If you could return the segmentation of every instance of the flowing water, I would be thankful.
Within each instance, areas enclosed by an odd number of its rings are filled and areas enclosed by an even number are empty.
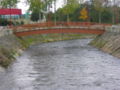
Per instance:
[[[32,46],[21,55],[16,61],[16,62],[7,69],[0,72],[0,90],[120,90],[120,59],[118,59],[110,55],[100,51],[99,50],[88,45],[88,43],[92,40],[88,39],[83,39],[79,40],[73,40],[57,42],[47,43],[34,45]]]

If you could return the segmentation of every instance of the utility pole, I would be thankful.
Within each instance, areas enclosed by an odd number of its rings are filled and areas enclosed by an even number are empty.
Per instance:
[[[67,14],[67,23],[69,23],[69,14]],[[67,0],[66,3],[68,6],[69,2],[69,1]]]
[[[10,12],[10,26],[12,26],[12,22],[11,11],[11,0],[10,2],[10,6],[9,4]]]
[[[112,8],[113,12],[113,16],[112,21],[114,25],[115,23],[115,0],[113,0],[113,8],[112,6],[113,10]]]

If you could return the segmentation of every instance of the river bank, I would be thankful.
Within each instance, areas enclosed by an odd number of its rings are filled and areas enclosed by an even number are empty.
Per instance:
[[[96,36],[94,35],[75,34],[51,34],[37,35],[22,37],[16,37],[15,35],[11,34],[9,35],[1,36],[0,39],[0,65],[3,67],[8,67],[16,58],[18,56],[27,48],[31,45],[39,43],[43,43],[56,41],[67,40],[74,39],[89,38],[93,38]]]
[[[108,53],[116,57],[120,58],[120,33],[112,32],[107,32],[103,34],[104,35],[98,36],[90,43],[90,44],[98,48],[103,51]]]

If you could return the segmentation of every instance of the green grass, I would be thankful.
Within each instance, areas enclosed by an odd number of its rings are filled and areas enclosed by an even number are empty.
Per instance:
[[[78,39],[87,38],[91,38],[95,37],[95,35],[91,35],[81,34],[46,34],[42,35],[37,35],[29,36],[21,37],[20,39],[22,40],[21,43],[26,46],[28,47],[29,46],[33,44],[40,43],[52,42],[57,41],[65,40]]]
[[[9,50],[5,48],[0,48],[0,58],[1,56],[0,61],[0,65],[6,68],[7,67],[10,65],[13,60],[15,60],[15,57],[14,56],[16,52],[13,50]]]

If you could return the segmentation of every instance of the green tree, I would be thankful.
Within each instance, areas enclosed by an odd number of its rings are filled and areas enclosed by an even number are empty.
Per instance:
[[[88,12],[86,8],[84,8],[80,11],[80,15],[79,19],[87,20],[88,18]]]
[[[108,0],[93,0],[94,3],[93,4],[95,8],[99,13],[98,16],[99,14],[99,23],[103,22],[102,21],[102,12],[104,11],[104,7],[106,7],[108,3]]]
[[[102,23],[108,23],[112,22],[112,13],[111,12],[108,8],[106,9],[102,12]]]
[[[53,0],[27,0],[28,4],[30,5],[29,10],[33,12],[39,12],[39,17],[40,16],[42,16],[40,14],[43,13],[44,15],[45,16],[46,16],[46,12],[47,13],[49,9],[52,4]]]
[[[79,7],[79,0],[67,0],[66,3],[66,5],[62,8],[64,8],[63,11],[64,14],[67,15],[67,20],[69,23],[69,15],[73,13],[75,10],[75,9]]]
[[[20,0],[1,0],[0,4],[2,7],[3,8],[9,8],[16,7],[16,6],[19,1]]]
[[[30,4],[29,10],[33,11],[36,10],[38,11],[42,9],[43,2],[40,0],[29,0],[29,4]]]
[[[31,15],[31,20],[34,21],[38,21],[39,19],[39,12],[37,11],[33,11]]]
[[[63,12],[63,9],[65,8],[60,8],[54,13],[55,15],[54,14],[53,19],[54,21],[54,16],[56,16],[56,20],[59,21],[65,21],[66,20],[66,16]]]

